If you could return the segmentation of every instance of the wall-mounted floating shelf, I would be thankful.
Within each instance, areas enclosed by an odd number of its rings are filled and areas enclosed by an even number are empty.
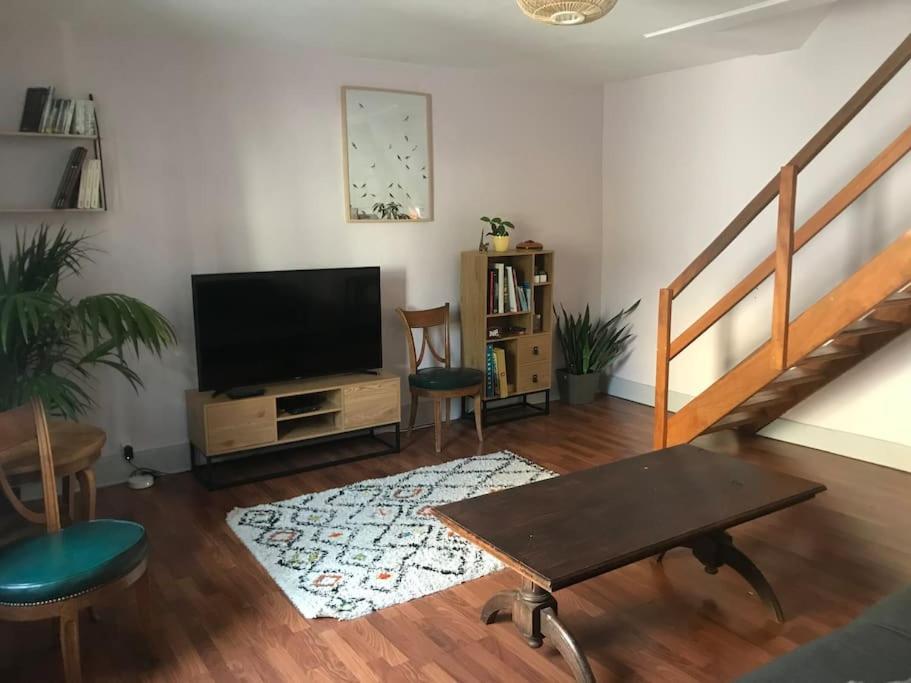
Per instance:
[[[79,139],[88,140],[93,140],[97,139],[97,136],[88,135],[66,134],[40,133],[15,131],[0,131],[0,137],[13,137],[36,138],[57,138],[79,140]]]
[[[102,145],[101,130],[98,117],[97,108],[94,112],[96,136],[89,135],[26,132],[11,130],[0,130],[0,139],[11,139],[26,140],[43,139],[48,140],[91,141],[94,158],[100,161],[100,186],[101,208],[64,208],[60,209],[51,207],[21,208],[5,208],[0,205],[0,214],[29,214],[52,213],[97,213],[106,212],[108,208],[106,192],[106,184]],[[88,99],[94,101],[94,96],[89,94]]]

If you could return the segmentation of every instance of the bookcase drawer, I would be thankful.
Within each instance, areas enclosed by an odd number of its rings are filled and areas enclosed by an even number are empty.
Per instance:
[[[516,340],[517,350],[517,361],[520,365],[549,361],[551,356],[551,340],[550,335],[531,335],[529,336],[520,337]]]
[[[516,370],[516,393],[522,393],[532,391],[548,389],[550,387],[551,379],[550,365],[549,361],[535,363],[519,364]]]
[[[343,391],[343,405],[344,427],[348,429],[388,424],[400,421],[400,411],[399,382],[397,378],[389,381],[364,383],[345,387]]]
[[[271,398],[253,400],[245,400],[228,403],[221,403],[207,406],[206,415],[207,451],[212,454],[240,449],[274,442],[277,438],[276,417],[276,402]]]

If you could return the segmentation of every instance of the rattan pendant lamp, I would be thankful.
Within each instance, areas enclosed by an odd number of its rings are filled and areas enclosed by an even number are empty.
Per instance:
[[[617,0],[517,0],[518,5],[527,16],[542,23],[564,26],[578,25],[595,21],[601,18],[611,11],[617,3]]]

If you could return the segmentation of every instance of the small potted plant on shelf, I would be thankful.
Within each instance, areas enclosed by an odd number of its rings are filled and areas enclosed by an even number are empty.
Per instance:
[[[142,380],[128,362],[127,353],[138,354],[141,348],[157,355],[176,342],[176,334],[170,323],[158,312],[138,299],[115,293],[97,294],[75,299],[61,293],[59,285],[67,276],[79,275],[94,250],[83,236],[75,236],[64,226],[52,237],[44,224],[30,239],[17,235],[14,247],[7,253],[0,252],[0,411],[12,409],[31,398],[40,398],[50,414],[75,419],[94,403],[90,391],[93,370],[105,367],[118,373],[137,389],[142,386]]]
[[[492,239],[495,252],[504,252],[508,250],[509,246],[509,235],[508,230],[514,229],[513,223],[507,220],[504,220],[498,217],[491,218],[484,216],[480,220],[488,224],[490,228],[488,235],[492,236]]]
[[[592,402],[598,389],[601,372],[625,352],[633,338],[629,325],[622,322],[640,305],[639,300],[607,321],[591,319],[589,305],[583,314],[569,315],[561,304],[562,318],[554,307],[557,335],[562,349],[566,367],[556,370],[560,399],[574,405]]]

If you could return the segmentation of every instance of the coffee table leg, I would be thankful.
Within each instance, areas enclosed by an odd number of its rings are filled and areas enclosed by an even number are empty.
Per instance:
[[[541,627],[543,635],[549,639],[551,643],[560,653],[569,666],[575,678],[578,683],[595,683],[595,679],[587,659],[576,641],[557,617],[554,608],[548,607],[541,610]]]
[[[566,661],[578,683],[594,683],[594,677],[587,659],[575,640],[557,616],[557,602],[549,592],[530,581],[524,580],[521,590],[498,592],[487,601],[482,609],[481,618],[484,623],[489,624],[494,622],[499,612],[511,612],[513,623],[530,647],[535,648],[541,647],[546,636]]]
[[[488,625],[494,623],[499,612],[511,613],[519,591],[512,590],[510,591],[501,591],[492,596],[485,604],[482,609],[481,616],[481,621]]]
[[[715,574],[719,568],[726,565],[738,573],[749,583],[763,603],[773,611],[778,622],[783,623],[785,619],[781,605],[773,589],[757,566],[741,551],[735,547],[731,536],[725,532],[716,532],[699,538],[686,545],[691,548],[694,555],[704,566],[707,573]]]

